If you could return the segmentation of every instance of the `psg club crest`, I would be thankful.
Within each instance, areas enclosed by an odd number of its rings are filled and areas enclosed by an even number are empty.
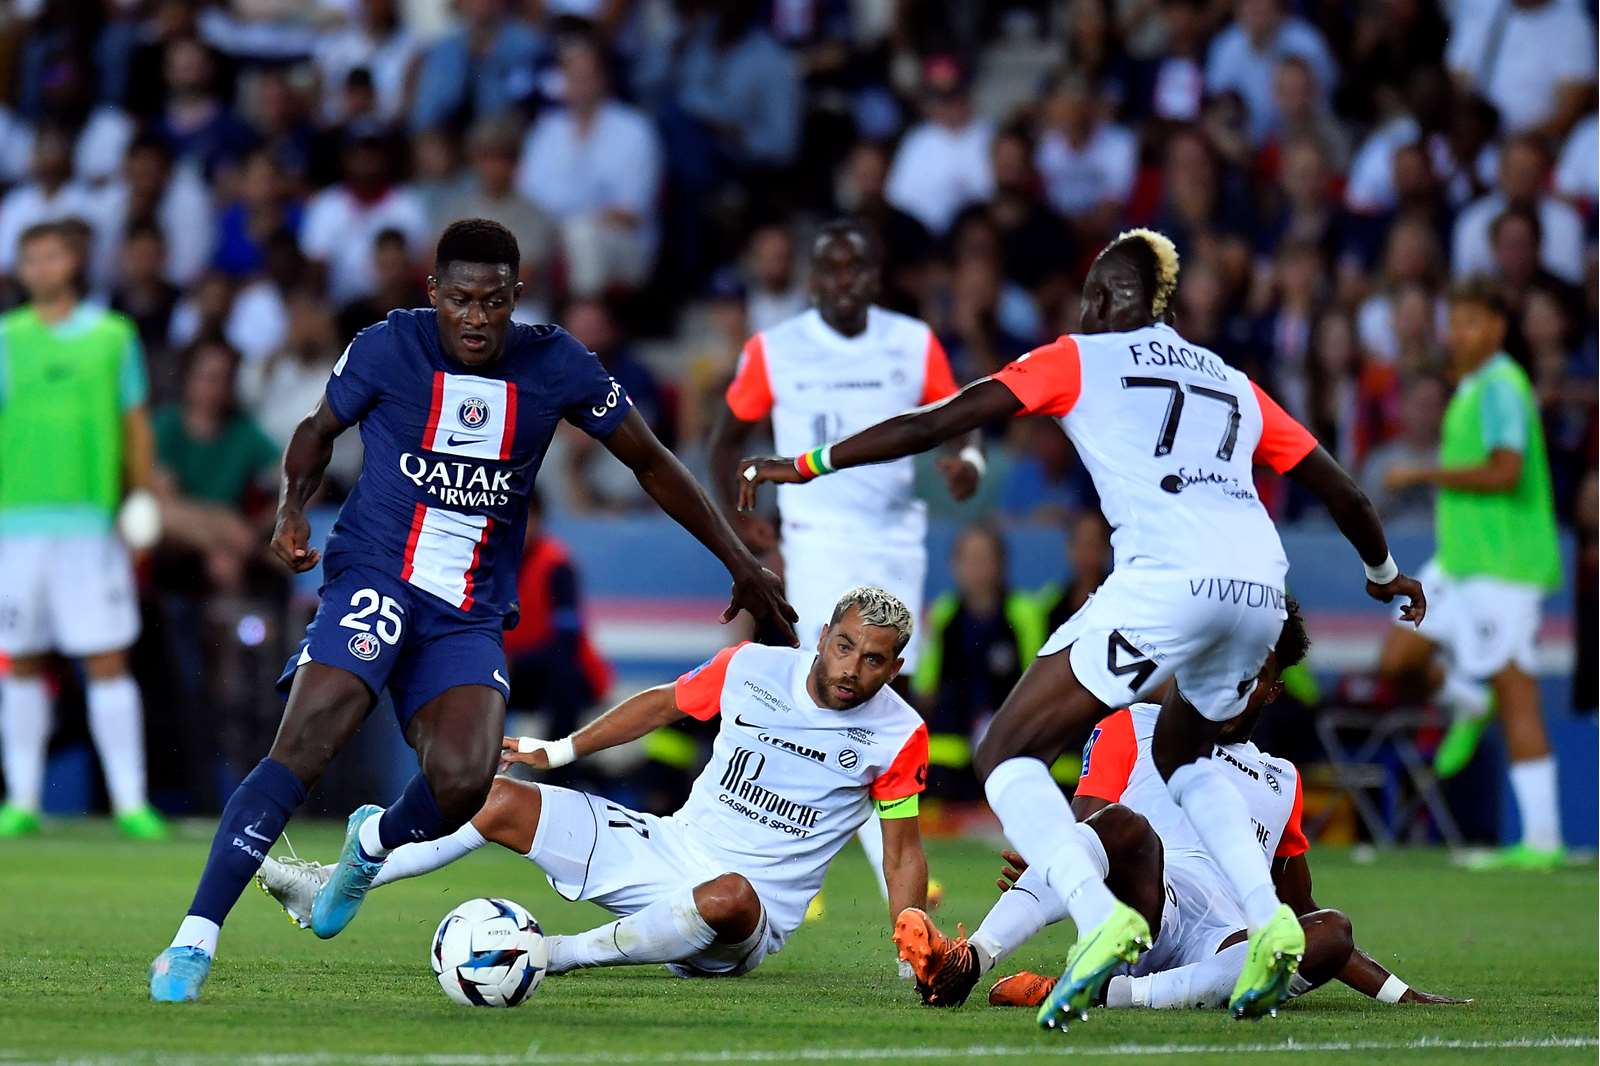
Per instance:
[[[348,643],[348,648],[351,654],[360,660],[369,662],[377,658],[381,650],[381,645],[378,637],[371,632],[353,634]]]
[[[458,409],[458,421],[465,428],[471,430],[481,429],[487,422],[489,418],[489,405],[486,400],[478,397],[469,397],[462,402]]]

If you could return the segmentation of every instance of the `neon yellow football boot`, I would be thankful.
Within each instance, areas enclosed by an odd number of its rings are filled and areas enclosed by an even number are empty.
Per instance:
[[[1074,1015],[1080,1020],[1087,1020],[1088,1008],[1095,1003],[1104,984],[1118,965],[1136,961],[1140,952],[1150,947],[1151,939],[1148,924],[1141,914],[1118,900],[1111,914],[1097,927],[1081,937],[1070,953],[1067,967],[1039,1008],[1035,1021],[1042,1028],[1064,1030]]]
[[[1235,1018],[1258,1018],[1264,1015],[1276,1016],[1277,1008],[1289,997],[1290,979],[1299,967],[1306,946],[1304,931],[1295,915],[1287,905],[1280,904],[1271,921],[1249,937],[1246,962],[1229,1001],[1229,1008]]]

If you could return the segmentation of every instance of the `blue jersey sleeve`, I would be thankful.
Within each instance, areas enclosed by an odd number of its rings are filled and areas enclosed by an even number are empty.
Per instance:
[[[346,427],[359,422],[376,402],[381,392],[383,366],[389,353],[389,331],[383,323],[362,331],[352,340],[334,366],[325,390],[328,406],[337,419]]]
[[[574,339],[566,338],[572,349],[564,414],[565,419],[591,436],[600,439],[607,437],[619,427],[632,408],[632,401],[623,388],[608,374],[596,355],[585,349]]]

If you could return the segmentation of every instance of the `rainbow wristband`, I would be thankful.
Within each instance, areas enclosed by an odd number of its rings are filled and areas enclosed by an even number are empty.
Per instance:
[[[835,471],[831,461],[831,444],[813,449],[798,456],[794,461],[795,468],[805,482]]]

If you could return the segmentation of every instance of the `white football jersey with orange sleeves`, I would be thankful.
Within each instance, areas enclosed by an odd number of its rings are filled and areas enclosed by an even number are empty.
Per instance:
[[[1083,771],[1076,793],[1119,803],[1143,815],[1160,838],[1171,861],[1195,858],[1211,862],[1210,856],[1186,815],[1171,796],[1152,759],[1151,742],[1161,707],[1151,703],[1139,703],[1108,716],[1097,725],[1083,751]],[[1243,796],[1256,837],[1269,861],[1276,857],[1291,857],[1305,853],[1309,846],[1302,827],[1302,788],[1296,766],[1261,751],[1253,742],[1215,745],[1211,757],[1214,767]]]
[[[1316,440],[1246,376],[1211,351],[1184,339],[1170,326],[1159,324],[1129,332],[1066,336],[1030,352],[992,376],[1015,393],[1027,412],[1054,415],[1074,444],[1099,493],[1104,514],[1112,526],[1116,566],[1161,570],[1195,577],[1243,579],[1281,588],[1288,566],[1279,537],[1255,490],[1252,467],[1261,461],[1284,473],[1313,450]]]
[[[907,410],[945,398],[957,391],[946,355],[929,326],[919,320],[878,307],[870,307],[864,332],[851,338],[834,331],[813,308],[749,339],[726,397],[733,414],[743,421],[757,421],[770,415],[777,452],[794,456],[851,434]],[[850,469],[804,485],[779,486],[777,499],[786,537],[816,534],[882,544],[886,539],[921,546],[926,534],[925,506],[913,493],[914,460],[908,459]]]
[[[874,800],[886,819],[901,801],[911,811],[927,780],[928,730],[919,715],[888,687],[852,710],[837,711],[817,706],[805,688],[815,651],[746,643],[725,649],[675,683],[677,709],[702,721],[721,715],[711,758],[694,783],[688,801],[668,819],[680,823],[699,848],[750,880],[766,907],[771,925],[781,941],[803,921],[805,909],[822,885],[828,863],[869,816]]]

